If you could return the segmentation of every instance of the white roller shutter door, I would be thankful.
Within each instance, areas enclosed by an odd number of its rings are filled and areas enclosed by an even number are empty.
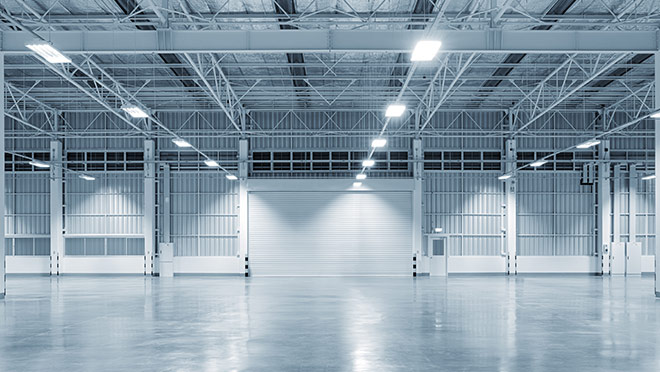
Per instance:
[[[249,194],[249,252],[250,271],[253,276],[285,275],[318,276],[387,275],[412,275],[412,217],[410,192],[254,192]]]

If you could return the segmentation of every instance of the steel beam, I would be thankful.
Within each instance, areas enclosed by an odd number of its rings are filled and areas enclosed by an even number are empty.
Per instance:
[[[660,239],[656,238],[655,241],[655,294],[657,298],[660,298]],[[655,109],[660,108],[660,52],[656,51],[655,56]],[[657,237],[660,230],[660,219],[656,216],[660,216],[660,189],[660,180],[656,179],[655,181],[655,231]],[[660,165],[660,119],[655,119],[655,172],[657,175]]]
[[[612,229],[612,219],[611,212],[612,208],[611,197],[611,185],[610,154],[609,150],[610,144],[610,140],[603,140],[599,146],[598,181],[598,238],[599,246],[598,253],[601,264],[600,275],[610,275],[610,254],[612,243],[611,235]]]
[[[5,200],[4,196],[5,184],[5,156],[3,155],[0,160],[0,189],[3,193],[3,197],[0,198],[0,274],[0,299],[4,299],[6,294],[6,267],[5,234]],[[0,138],[0,154],[4,154],[5,146],[5,99],[6,87],[4,83],[4,54],[0,52]]]
[[[135,53],[280,53],[284,52],[313,53],[361,52],[410,53],[418,40],[424,35],[424,31],[414,30],[242,30],[159,30],[155,31],[59,31],[37,32],[63,52],[71,54],[87,53],[110,54]],[[655,31],[568,31],[562,30],[532,31],[496,30],[444,30],[437,36],[443,40],[443,52],[516,53],[652,53],[658,51],[659,37]],[[33,40],[35,36],[25,31],[4,31],[1,51],[12,54],[30,54],[25,44]]]
[[[516,175],[515,175],[504,182],[505,193],[504,191],[506,216],[506,229],[505,233],[506,245],[506,254],[507,264],[506,271],[507,275],[517,275],[517,182]],[[517,146],[515,138],[506,140],[505,146],[506,173],[515,173],[516,163]]]
[[[155,230],[155,165],[155,142],[152,140],[144,140],[144,212],[143,223],[144,245],[145,268],[144,275],[153,275],[153,263],[155,243],[154,244]]]

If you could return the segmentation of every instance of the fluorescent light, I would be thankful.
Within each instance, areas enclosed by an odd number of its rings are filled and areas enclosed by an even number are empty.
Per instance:
[[[381,148],[385,146],[387,142],[388,141],[384,138],[377,138],[372,141],[371,146],[375,148]]]
[[[362,162],[362,165],[365,167],[370,167],[374,165],[375,163],[375,161],[371,159],[367,159]]]
[[[648,175],[644,177],[642,177],[642,180],[646,181],[647,180],[651,180],[656,178],[656,175],[654,174],[650,175]]]
[[[226,178],[233,181],[238,179],[236,175],[232,174],[226,174]]]
[[[49,43],[45,41],[40,40],[26,45],[26,47],[33,51],[45,59],[50,63],[69,63],[72,61],[56,49]]]
[[[358,174],[357,173],[356,179],[359,180],[363,180],[367,178],[366,174],[362,173]]]
[[[353,185],[353,187],[360,187],[362,186],[362,182],[354,182]]]
[[[96,178],[85,174],[81,174],[80,176],[79,174],[79,178],[89,181],[92,181],[96,179]]]
[[[595,140],[590,140],[580,144],[576,146],[579,149],[586,149],[597,145],[601,143],[601,142],[602,141],[598,140],[593,139]]]
[[[404,113],[406,109],[406,105],[396,104],[390,104],[387,108],[385,115],[387,117],[400,117]]]
[[[51,166],[47,163],[36,160],[32,161],[30,161],[29,164],[35,167],[42,168],[48,168]]]
[[[123,107],[122,105],[122,110],[129,114],[131,117],[136,118],[147,118],[148,114],[141,108],[135,105],[124,105]]]
[[[219,165],[215,160],[209,159],[207,159],[203,161],[207,166],[212,167],[219,167]]]
[[[549,162],[546,160],[538,160],[530,164],[531,167],[539,167]]]
[[[440,227],[436,227],[434,230],[435,233],[441,233],[443,230],[444,229]]]
[[[657,111],[651,114],[650,117],[654,119],[660,119],[660,110],[658,111]]]
[[[192,146],[190,143],[183,139],[179,138],[175,138],[171,141],[177,146],[183,148],[191,147]]]
[[[510,174],[506,174],[499,176],[498,179],[501,180],[506,180],[512,177],[512,175]]]
[[[417,43],[412,53],[411,61],[415,62],[422,61],[431,61],[435,57],[439,50],[441,46],[441,42],[436,40],[422,40]]]

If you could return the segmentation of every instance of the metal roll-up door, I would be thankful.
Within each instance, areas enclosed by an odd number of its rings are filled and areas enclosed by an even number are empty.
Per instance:
[[[411,192],[254,192],[249,194],[249,249],[250,271],[253,276],[282,275],[320,276],[387,275],[411,275],[412,227]]]

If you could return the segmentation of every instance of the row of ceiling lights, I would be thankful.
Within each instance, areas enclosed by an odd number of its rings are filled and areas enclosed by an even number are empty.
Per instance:
[[[71,59],[66,56],[56,49],[51,43],[44,40],[37,40],[26,45],[26,47],[36,53],[50,63],[57,64],[71,63]],[[150,117],[145,109],[135,104],[128,103],[120,107],[124,112],[133,118],[140,119],[145,119]],[[225,175],[228,180],[237,180],[238,177],[222,168],[217,161],[210,158],[199,152],[207,158],[203,161],[206,166],[213,168],[220,168],[225,171]],[[187,148],[193,146],[181,137],[176,137],[171,140],[175,145],[181,148]],[[50,167],[50,164],[40,161],[34,160],[29,163],[35,167],[46,168]],[[96,178],[83,174],[79,176],[86,180],[93,180]]]
[[[41,40],[32,43],[26,44],[26,47],[38,54],[51,63],[69,63],[72,61],[56,49],[48,41]],[[411,62],[423,62],[433,60],[440,49],[442,42],[435,40],[422,40],[417,43],[411,56]],[[149,116],[146,111],[134,104],[125,104],[121,109],[133,118],[148,118]],[[388,106],[384,115],[389,118],[399,117],[403,115],[406,109],[406,105],[396,102]],[[587,149],[602,143],[597,139],[592,139],[575,146],[578,149]],[[175,145],[181,148],[193,147],[190,143],[180,137],[176,137],[171,140]],[[385,146],[388,141],[384,138],[378,138],[373,140],[371,146],[374,148],[381,148]],[[545,165],[549,161],[547,157],[534,161],[528,165],[535,168]],[[220,166],[217,161],[208,158],[203,161],[208,167],[219,168]],[[375,165],[375,161],[369,158],[364,160],[362,164],[365,169]],[[31,164],[37,167],[50,167],[47,163],[32,160]],[[513,177],[513,173],[505,173],[497,178],[501,180],[506,180]],[[367,178],[366,173],[362,172],[356,176],[356,180],[363,180]],[[660,119],[660,110],[649,115],[652,119]],[[226,178],[230,180],[238,180],[235,175],[227,172]],[[80,177],[87,180],[94,180],[94,176],[82,175]],[[645,180],[654,179],[656,175],[649,175],[642,178]],[[357,182],[353,185],[358,186],[362,184]]]
[[[435,40],[422,40],[418,42],[413,50],[411,57],[411,62],[427,62],[433,60],[440,49],[441,45],[441,41]],[[406,112],[406,105],[399,102],[391,103],[386,109],[384,117],[391,118],[401,117]],[[371,142],[371,147],[375,149],[384,147],[388,141],[384,138],[376,138]],[[368,158],[362,162],[363,169],[369,168],[375,165],[375,160]],[[368,177],[363,171],[356,175],[356,180],[364,180]],[[353,186],[358,187],[363,184],[360,182],[355,182]]]

